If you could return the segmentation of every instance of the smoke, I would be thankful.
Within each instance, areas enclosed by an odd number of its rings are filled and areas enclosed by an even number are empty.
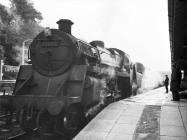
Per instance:
[[[163,85],[163,80],[164,80],[163,76],[159,72],[151,70],[147,68],[146,68],[144,73],[143,74],[142,80],[141,83],[141,87],[138,91],[138,93],[142,93],[141,92],[149,90],[154,89],[162,85]]]
[[[107,68],[102,68],[101,71],[102,74],[103,72],[103,77],[99,80],[95,80],[95,84],[97,85],[96,88],[97,88],[99,93],[100,99],[99,105],[104,105],[105,103],[105,101],[106,97],[110,95],[111,93],[112,95],[112,90],[109,89],[112,88],[114,85],[111,83],[112,79],[115,79],[116,73],[114,68],[110,67],[105,67]]]
[[[11,22],[10,26],[11,30],[19,34],[21,30],[21,26],[23,25],[23,21],[22,21],[20,16],[13,13],[14,17],[14,18]]]
[[[114,68],[112,67],[105,67],[107,68],[103,68],[101,71],[101,73],[105,73],[107,78],[110,78],[111,79],[115,77],[116,76],[116,72]]]
[[[22,50],[21,50],[20,46],[17,46],[17,45],[13,47],[14,52],[15,50],[15,55],[13,56],[16,61],[20,64],[21,64],[21,61],[22,57],[21,59],[22,54]]]
[[[1,16],[0,17],[0,29],[1,31],[4,27],[4,24],[3,24]]]
[[[143,92],[157,88],[164,85],[163,84],[164,78],[162,73],[161,75],[161,73],[150,69],[145,67],[145,70],[143,70],[143,74],[141,75],[142,74],[137,74],[137,82],[138,84],[133,83],[132,88],[137,90],[137,94],[143,93]],[[115,69],[111,67],[108,67],[103,69],[103,73],[104,72],[108,74],[102,79],[100,85],[101,85],[102,93],[101,91],[102,95],[104,93],[103,91],[107,92],[108,90],[110,93],[110,89],[106,88],[108,87],[107,84],[109,80],[110,82],[110,80],[115,78],[116,77],[116,73]],[[109,85],[110,87],[113,85]]]

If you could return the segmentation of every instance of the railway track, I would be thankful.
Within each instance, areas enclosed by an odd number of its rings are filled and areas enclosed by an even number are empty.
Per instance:
[[[27,133],[21,129],[20,125],[16,122],[16,113],[13,113],[12,123],[11,124],[7,124],[7,120],[6,119],[11,115],[9,114],[3,114],[4,113],[0,112],[0,140],[55,140],[69,140],[73,139],[67,136],[61,136],[53,134],[41,134],[36,130],[31,131],[33,132]]]
[[[11,140],[19,138],[23,136],[24,134],[25,136],[24,131],[21,130],[19,125],[17,124],[16,119],[16,113],[10,114],[6,114],[1,111],[0,114],[0,140],[7,140],[11,139]],[[10,118],[11,117],[11,121],[9,120]],[[12,115],[12,117],[10,116]]]
[[[69,136],[57,134],[49,133],[44,133],[40,134],[38,130],[32,131],[34,132],[26,133],[26,132],[22,130],[20,126],[16,120],[16,113],[14,113],[13,112],[11,121],[12,120],[10,124],[8,123],[7,125],[7,118],[11,116],[11,114],[6,114],[0,111],[0,140],[55,140],[72,140],[74,136],[74,135]],[[101,111],[97,112],[96,113],[95,115],[100,112]],[[102,107],[101,110],[103,109]],[[92,119],[91,117],[90,120]]]

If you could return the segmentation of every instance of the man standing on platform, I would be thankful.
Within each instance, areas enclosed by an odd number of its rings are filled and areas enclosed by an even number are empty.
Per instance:
[[[168,93],[168,89],[169,81],[168,75],[164,75],[166,76],[165,79],[164,84],[166,89],[166,93]]]

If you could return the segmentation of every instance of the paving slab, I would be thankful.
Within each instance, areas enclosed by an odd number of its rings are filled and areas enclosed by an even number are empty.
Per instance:
[[[128,111],[126,110],[123,111],[122,110],[121,115],[133,116],[140,117],[143,110],[144,109],[138,110],[129,109]]]
[[[121,124],[135,124],[136,125],[139,119],[139,117],[130,115],[121,115],[116,122],[116,123]]]
[[[177,112],[178,114],[179,110],[178,106],[174,107],[176,106],[171,107],[173,106],[162,106],[161,109],[162,112]]]
[[[170,111],[172,112],[166,111],[161,111],[161,117],[169,119],[167,118],[177,118],[181,119],[181,114],[179,110],[175,112]]]
[[[78,136],[73,139],[76,140],[105,140],[108,134],[109,133],[103,132],[80,132]]]
[[[187,140],[187,137],[172,137],[166,136],[162,136],[161,135],[160,140]]]
[[[136,125],[134,124],[115,124],[115,125],[110,132],[111,133],[120,134],[118,135],[123,134],[129,134],[133,135],[136,128]]]
[[[122,102],[118,101],[120,102],[116,102],[109,105],[104,109],[107,110],[109,109],[110,110],[122,110],[126,109],[128,104],[126,104]]]
[[[99,114],[95,117],[95,119],[106,120],[112,120],[110,121],[115,120],[119,117],[120,113],[121,115],[121,110],[105,110]]]
[[[181,109],[180,111],[181,113],[183,122],[185,122],[186,124],[187,120],[187,110],[185,109]]]
[[[170,118],[169,117],[165,118],[163,120],[163,117],[160,121],[160,125],[161,127],[164,126],[172,125],[175,126],[183,126],[183,123],[181,119],[179,118]]]
[[[112,128],[115,122],[110,120],[99,120],[95,121],[91,121],[85,128],[84,131],[90,131],[90,132],[94,131],[95,133],[95,131],[100,132],[109,132]]]
[[[161,113],[160,122],[161,127],[162,126],[167,125],[182,126],[183,126],[183,122],[181,118],[181,117],[180,113],[177,109],[176,112],[172,111],[174,112],[170,111],[172,112],[166,111],[165,113],[162,109]]]
[[[171,126],[167,125],[169,126],[161,126],[160,131],[160,135],[163,136],[163,135],[166,136],[175,136],[178,137],[176,136],[183,137],[187,137],[185,129],[183,126],[175,126],[169,125]]]
[[[106,138],[106,140],[132,140],[133,139],[133,135],[124,134],[120,134],[120,135],[116,133],[110,133]]]

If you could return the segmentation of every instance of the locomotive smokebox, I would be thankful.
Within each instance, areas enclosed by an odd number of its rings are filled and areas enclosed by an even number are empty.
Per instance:
[[[71,27],[73,24],[74,23],[70,20],[66,19],[61,19],[55,23],[59,24],[58,25],[59,30],[60,30],[69,34],[71,34]]]

